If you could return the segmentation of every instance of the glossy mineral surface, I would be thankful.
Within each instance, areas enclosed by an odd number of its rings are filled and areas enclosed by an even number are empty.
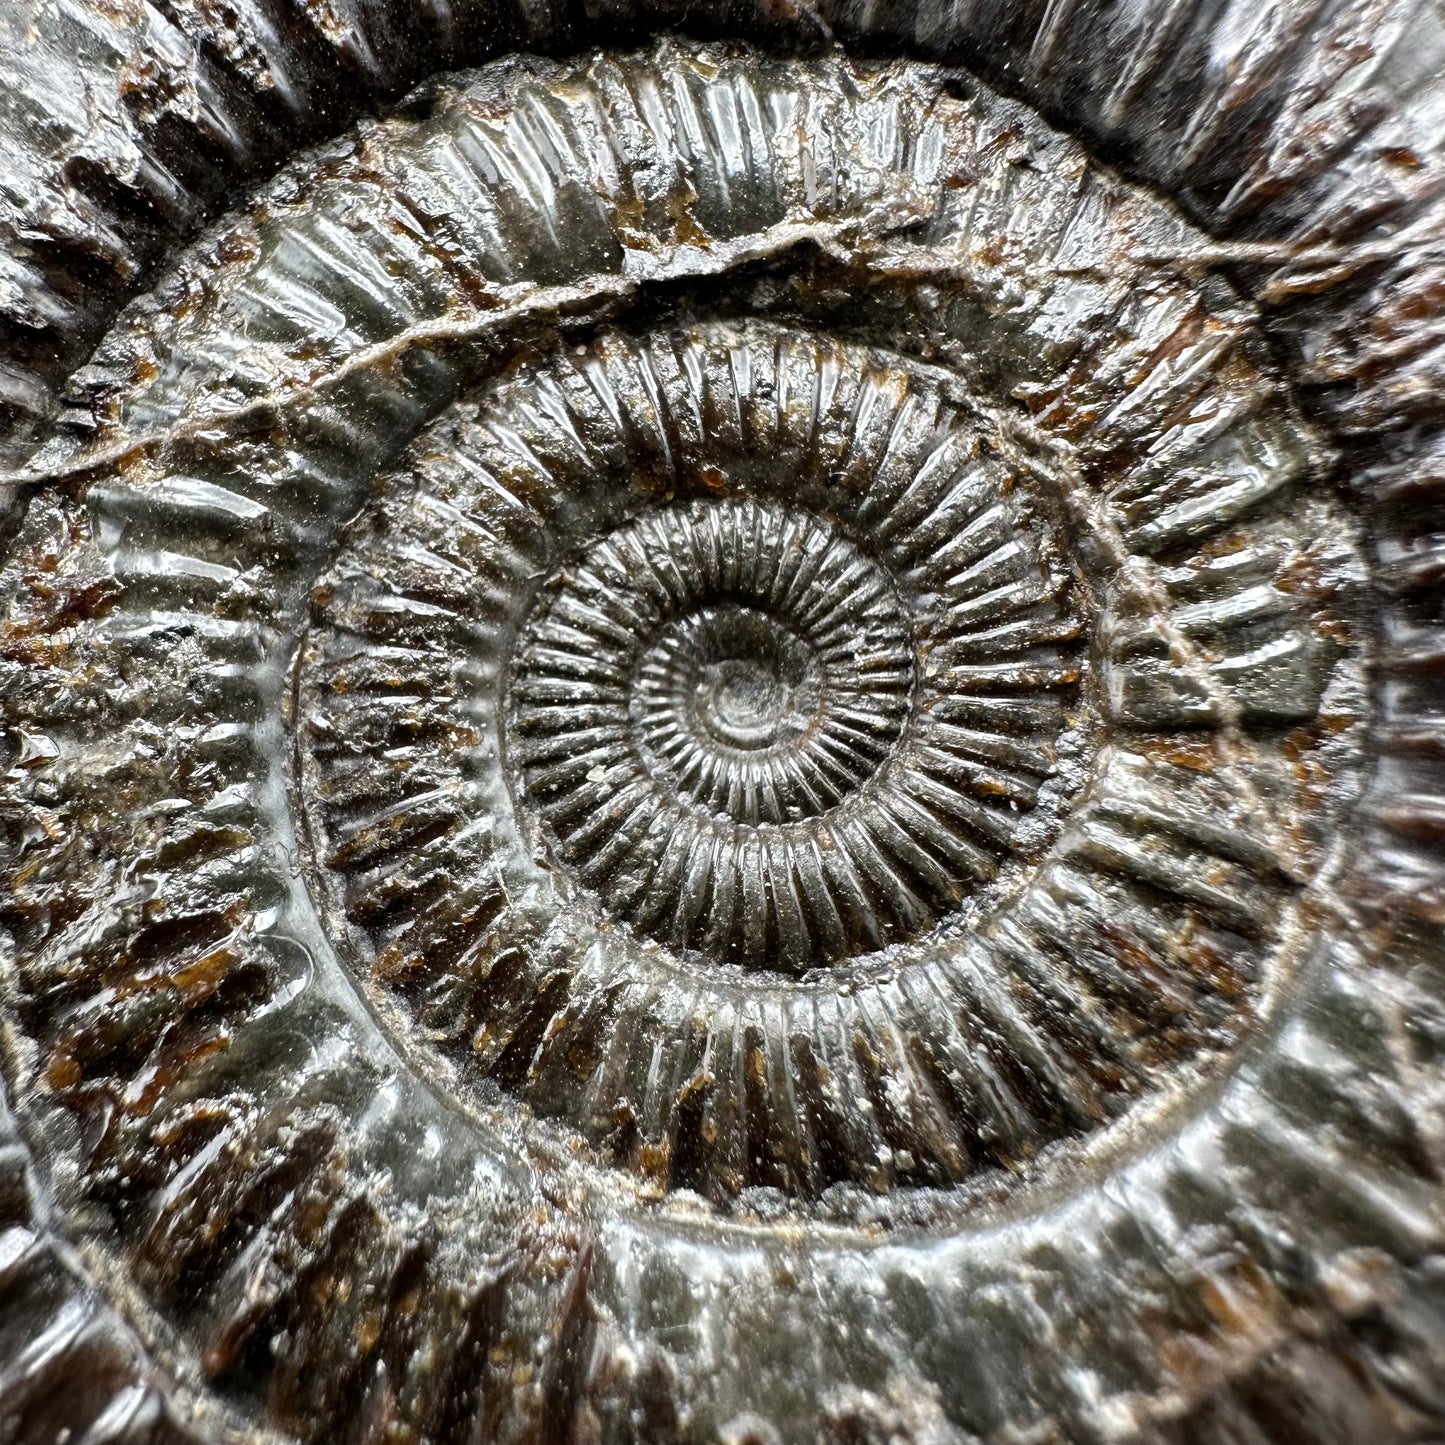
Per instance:
[[[1273,751],[1316,715],[1333,675],[1337,726],[1350,726],[1346,633],[1301,613],[1280,572],[1328,549],[1343,586],[1352,566],[1336,520],[1257,506],[1255,526],[1225,528],[1197,501],[1175,566],[1120,578],[1118,520],[1080,507],[1071,453],[1049,455],[1044,431],[998,420],[947,372],[807,332],[709,323],[633,339],[613,334],[507,377],[419,438],[417,468],[385,486],[318,587],[295,696],[317,886],[345,913],[361,971],[406,1005],[429,1043],[448,1042],[464,1081],[474,1074],[577,1128],[607,1161],[722,1202],[754,1185],[812,1198],[835,1186],[955,1185],[982,1170],[1024,1171],[1044,1143],[1092,1128],[1239,1034],[1282,969],[1291,913],[1323,855],[1297,840],[1327,797],[1303,797]],[[1262,696],[1229,688],[1244,666],[1216,641],[1206,664],[1186,640],[1233,634]],[[1279,463],[1284,487],[1311,439],[1300,422],[1296,450]],[[1180,652],[1161,661],[1147,618]],[[1153,610],[1172,582],[1174,616]]]
[[[1401,39],[1379,50],[1374,150],[1322,138],[1342,35],[1326,27],[1269,72],[1283,34],[1211,32],[1238,86],[1161,104],[1187,6],[1144,27],[1103,93],[1082,78],[1102,43],[1056,6],[1030,33],[1025,90],[1085,136],[1076,140],[968,74],[907,58],[853,59],[790,12],[743,25],[765,48],[607,35],[436,79],[397,109],[294,156],[157,273],[120,315],[98,272],[13,273],[39,328],[110,329],[56,411],[44,362],[13,348],[17,506],[3,570],[3,706],[11,737],[2,1008],[15,1219],[0,1242],[0,1440],[638,1441],[1411,1440],[1444,1421],[1445,1325],[1437,1313],[1438,818],[1436,462],[1429,277],[1376,194],[1372,239],[1345,230],[1391,151],[1418,231],[1442,168],[1416,124],[1435,92]],[[181,31],[321,134],[322,54],[339,45],[380,95],[402,85],[377,18],[332,14],[315,38],[180,6]],[[950,55],[983,22],[920,20],[902,50]],[[263,172],[286,146],[259,122],[226,141]],[[978,65],[1003,73],[1017,40],[985,25]],[[1252,115],[1229,175],[1222,116]],[[240,103],[198,83],[193,119]],[[487,48],[456,29],[438,54],[457,60]]]

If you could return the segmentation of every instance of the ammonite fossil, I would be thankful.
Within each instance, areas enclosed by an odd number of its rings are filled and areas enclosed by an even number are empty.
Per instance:
[[[1212,1442],[1426,1440],[1445,1430],[1441,1145],[1441,353],[1444,24],[1432,3],[578,7],[302,3],[36,4],[4,20],[0,285],[9,508],[0,637],[6,733],[0,1237],[0,1440],[422,1442]]]

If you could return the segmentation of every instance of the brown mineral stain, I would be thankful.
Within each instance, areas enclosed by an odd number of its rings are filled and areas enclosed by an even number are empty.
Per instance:
[[[383,1320],[379,1310],[370,1310],[357,1321],[352,1335],[358,1351],[362,1354],[369,1354],[375,1347],[380,1337]]]
[[[228,1031],[216,1031],[188,1047],[179,1047],[168,1051],[139,1088],[133,1087],[127,1091],[124,1100],[126,1113],[137,1118],[149,1117],[163,1098],[170,1094],[180,1080],[189,1076],[204,1061],[223,1052],[230,1047],[231,1039]]]
[[[1217,769],[1220,763],[1218,742],[1211,737],[1192,740],[1166,736],[1161,738],[1142,738],[1133,740],[1133,746],[1143,756],[1151,760],[1185,768],[1197,772],[1211,772]]]
[[[690,246],[704,250],[711,249],[712,239],[696,220],[691,207],[698,197],[690,190],[684,195],[675,191],[669,192],[665,205],[671,225],[671,242],[677,246]]]
[[[1236,1368],[1241,1361],[1256,1358],[1279,1342],[1286,1334],[1290,1312],[1286,1301],[1258,1263],[1247,1258],[1234,1261],[1192,1282],[1188,1292],[1201,1312],[1197,1326],[1182,1328],[1179,1318],[1159,1312],[1147,1325],[1156,1337],[1163,1367],[1191,1389],[1200,1389],[1222,1369]]]
[[[45,1080],[48,1087],[55,1092],[64,1092],[76,1086],[83,1077],[83,1070],[78,1060],[67,1054],[58,1054],[53,1057],[45,1072]]]
[[[260,247],[253,233],[241,230],[234,230],[223,237],[217,245],[217,256],[224,264],[237,265],[251,262],[257,259],[260,253]]]
[[[227,943],[210,951],[174,973],[170,980],[182,993],[188,1007],[193,1007],[217,988],[231,968],[240,961],[241,954],[234,945]]]
[[[644,1140],[637,1151],[637,1164],[643,1174],[653,1180],[665,1183],[669,1176],[672,1152],[671,1140],[665,1137],[660,1142],[654,1143]]]

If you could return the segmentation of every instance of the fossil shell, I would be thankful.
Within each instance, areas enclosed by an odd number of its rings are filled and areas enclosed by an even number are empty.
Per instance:
[[[1437,1128],[1440,932],[1438,263],[1441,26],[1427,7],[1219,13],[1189,6],[791,10],[690,21],[733,39],[643,37],[666,13],[495,16],[409,5],[225,9],[178,3],[160,11],[35,8],[11,59],[15,145],[0,300],[15,338],[3,376],[17,501],[3,574],[7,816],[0,1439],[1221,1441],[1417,1439],[1445,1425]],[[53,76],[55,129],[33,117]]]

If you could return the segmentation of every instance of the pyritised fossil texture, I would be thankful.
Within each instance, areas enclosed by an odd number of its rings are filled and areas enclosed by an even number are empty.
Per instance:
[[[21,0],[0,23],[0,382],[9,501],[0,564],[0,704],[6,727],[0,976],[0,1443],[384,1445],[863,1442],[873,1445],[1356,1445],[1444,1436],[1445,707],[1441,596],[1445,527],[1445,19],[1434,0],[711,6]]]

